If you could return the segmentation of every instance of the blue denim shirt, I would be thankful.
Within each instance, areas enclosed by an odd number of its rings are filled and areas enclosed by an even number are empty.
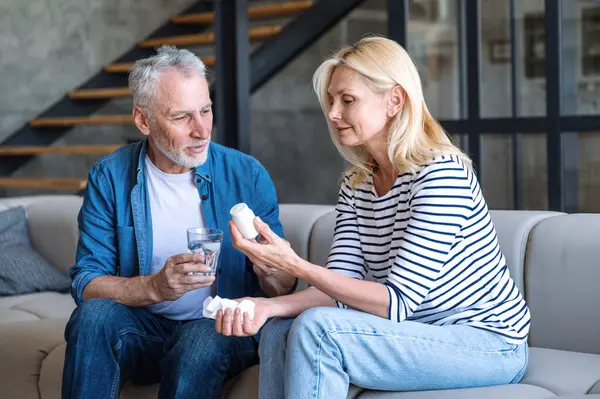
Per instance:
[[[88,283],[97,277],[106,275],[128,277],[149,274],[152,255],[152,218],[146,181],[144,159],[147,147],[147,140],[125,146],[98,161],[89,172],[88,184],[78,219],[80,234],[76,256],[76,263],[70,270],[72,281],[71,293],[78,305],[83,301],[83,292]],[[195,182],[197,186],[206,227],[218,228],[224,232],[221,255],[217,267],[216,294],[225,298],[238,298],[246,296],[266,296],[259,286],[258,279],[245,255],[233,248],[228,223],[230,219],[229,211],[236,203],[245,202],[277,234],[283,237],[283,231],[279,218],[279,209],[274,186],[265,168],[253,157],[211,142],[207,161],[195,169]]]

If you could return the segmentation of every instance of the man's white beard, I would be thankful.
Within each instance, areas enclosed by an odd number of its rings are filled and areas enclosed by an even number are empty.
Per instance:
[[[167,147],[162,144],[160,139],[154,137],[154,142],[157,148],[170,160],[177,165],[190,168],[194,168],[199,166],[205,163],[207,159],[210,143],[210,139],[194,144],[197,145],[207,144],[206,149],[202,153],[191,156],[185,155],[185,148],[181,150]]]

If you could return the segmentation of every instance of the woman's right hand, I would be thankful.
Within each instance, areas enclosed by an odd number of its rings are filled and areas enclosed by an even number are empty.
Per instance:
[[[215,321],[215,328],[218,333],[227,336],[251,336],[257,333],[271,315],[272,307],[270,303],[265,298],[242,298],[235,300],[239,303],[246,299],[254,302],[254,318],[250,319],[249,315],[246,312],[242,313],[239,308],[232,312],[231,309],[226,309],[225,312],[218,310]]]

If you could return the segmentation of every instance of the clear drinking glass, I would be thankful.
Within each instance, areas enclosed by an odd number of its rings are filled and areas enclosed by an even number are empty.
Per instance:
[[[189,273],[200,276],[204,276],[215,275],[216,270],[218,263],[223,233],[221,230],[212,228],[200,228],[196,227],[187,229],[187,237],[188,249],[190,253],[201,253],[205,258],[205,264],[211,268],[210,273]]]

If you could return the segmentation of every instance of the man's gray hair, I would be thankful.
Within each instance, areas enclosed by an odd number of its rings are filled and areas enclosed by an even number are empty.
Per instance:
[[[152,94],[154,91],[154,86],[161,73],[170,69],[175,69],[183,73],[187,76],[198,73],[206,79],[206,68],[204,63],[194,54],[186,49],[179,49],[170,45],[164,45],[157,48],[157,54],[147,58],[136,61],[130,70],[128,79],[130,91],[132,92],[134,104],[144,107],[150,107],[153,101]]]

